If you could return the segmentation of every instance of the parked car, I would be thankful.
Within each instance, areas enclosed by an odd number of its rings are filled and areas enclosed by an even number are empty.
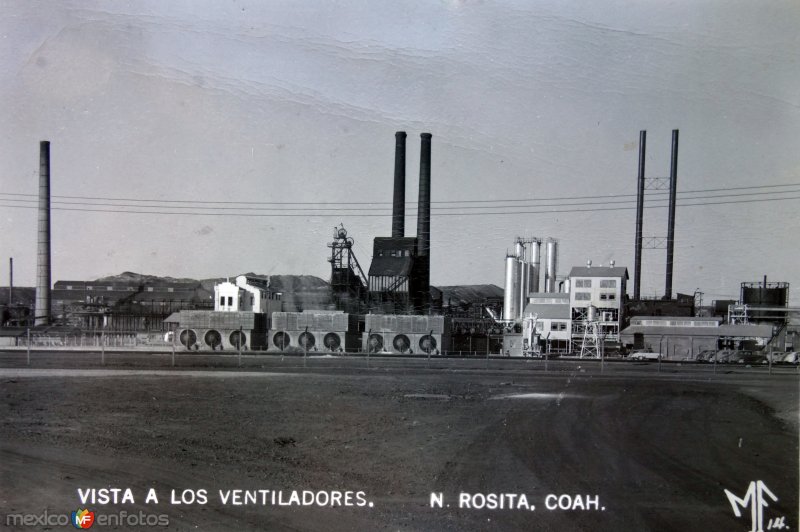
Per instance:
[[[766,356],[763,352],[741,351],[742,355],[736,360],[740,364],[764,364],[768,363]]]
[[[644,350],[638,350],[630,352],[629,359],[642,361],[643,360],[658,360],[662,357],[661,353]]]
[[[794,352],[788,352],[784,357],[782,361],[782,363],[787,364],[797,364],[800,360],[800,356],[798,352],[796,351],[792,351]]]
[[[774,351],[769,353],[764,353],[764,359],[763,363],[769,363],[770,361],[774,364],[782,363],[784,359],[788,352],[778,351]]]
[[[704,350],[697,354],[695,361],[701,363],[707,363],[713,361],[713,357],[716,355],[717,351],[715,350]]]
[[[728,363],[729,359],[735,352],[734,350],[725,349],[717,351],[715,355],[708,362],[715,363]]]

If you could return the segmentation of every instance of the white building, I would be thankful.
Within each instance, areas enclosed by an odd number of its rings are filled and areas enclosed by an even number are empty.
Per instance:
[[[222,312],[232,312],[249,311],[257,313],[269,313],[275,309],[271,308],[270,301],[280,301],[282,294],[271,292],[269,288],[269,279],[263,279],[241,275],[236,277],[236,284],[226,281],[215,285],[215,311]]]
[[[530,293],[528,299],[528,304],[524,311],[524,316],[536,315],[535,330],[531,336],[524,334],[525,337],[532,337],[532,348],[534,352],[546,353],[570,353],[571,347],[570,294],[561,292],[551,293]]]
[[[616,343],[620,341],[620,326],[624,318],[624,301],[628,276],[627,268],[614,266],[613,261],[610,267],[597,266],[593,267],[590,262],[584,267],[573,267],[569,276],[569,281],[570,290],[569,295],[570,317],[572,322],[571,331],[573,343],[580,344],[583,339],[589,307],[594,306],[598,309],[599,331],[607,342]]]

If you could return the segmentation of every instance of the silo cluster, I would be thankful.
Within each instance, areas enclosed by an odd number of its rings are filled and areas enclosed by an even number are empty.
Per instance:
[[[529,293],[540,291],[541,265],[541,249],[543,242],[540,238],[517,238],[515,244],[513,252],[507,253],[505,261],[505,280],[503,320],[516,320],[522,317]],[[544,242],[546,253],[543,292],[556,292],[557,253],[557,240],[548,237]]]

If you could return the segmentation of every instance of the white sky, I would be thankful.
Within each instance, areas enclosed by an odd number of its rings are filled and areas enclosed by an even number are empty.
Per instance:
[[[333,225],[343,222],[356,241],[356,253],[366,270],[374,236],[389,236],[395,130],[408,131],[407,201],[416,201],[419,132],[433,133],[432,200],[443,201],[594,196],[582,209],[634,205],[606,203],[633,198],[636,185],[639,130],[648,130],[647,175],[668,176],[671,129],[680,129],[678,191],[686,191],[767,185],[797,185],[727,193],[774,192],[770,194],[697,200],[709,202],[767,199],[757,203],[680,207],[677,211],[674,292],[705,291],[704,301],[738,296],[739,282],[768,279],[793,283],[793,304],[800,304],[800,162],[797,148],[800,135],[800,6],[797,2],[701,1],[677,2],[454,2],[76,2],[4,2],[0,8],[0,120],[0,198],[1,285],[8,282],[8,257],[14,257],[16,285],[35,285],[36,210],[12,207],[37,192],[39,140],[52,141],[52,195],[193,201],[341,202],[344,209],[329,217],[246,217],[132,214],[54,210],[53,215],[53,279],[90,279],[126,271],[199,278],[253,272],[329,276],[328,247]],[[432,284],[503,284],[503,256],[518,234],[560,239],[560,274],[589,259],[604,264],[613,258],[633,275],[634,209],[616,211],[433,217]],[[643,295],[662,295],[666,252],[650,250],[643,257]],[[645,235],[666,235],[666,208],[645,210]],[[492,212],[551,210],[547,207],[512,208],[514,203],[499,200]],[[416,229],[415,211],[408,208],[408,235]]]

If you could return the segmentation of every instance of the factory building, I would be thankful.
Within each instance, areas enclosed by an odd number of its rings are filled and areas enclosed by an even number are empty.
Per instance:
[[[203,288],[200,282],[172,282],[137,279],[123,280],[74,281],[56,281],[52,291],[52,312],[68,324],[82,329],[91,330],[103,328],[114,331],[144,331],[154,332],[167,330],[162,321],[172,313],[184,309],[213,309],[212,294]]]
[[[215,285],[214,290],[215,312],[231,312],[248,311],[269,314],[273,311],[280,309],[281,294],[272,292],[269,288],[270,284],[269,278],[265,279],[241,275],[236,277],[235,282],[226,281]]]
[[[570,294],[561,292],[544,292],[530,294],[528,303],[523,314],[536,316],[534,328],[532,332],[531,351],[541,353],[566,354],[572,351],[572,341],[570,303]]]
[[[239,275],[232,284],[229,280],[214,284],[214,310],[181,310],[167,317],[164,322],[175,327],[175,340],[188,350],[260,349],[265,349],[269,346],[267,337],[270,327],[269,319],[272,311],[281,309],[281,294],[271,290],[269,278]]]
[[[369,306],[373,312],[393,314],[428,314],[441,307],[441,299],[433,305],[430,286],[430,209],[431,187],[431,133],[421,133],[420,167],[417,224],[417,233],[415,237],[405,237],[405,132],[396,132],[395,163],[392,227],[392,237],[375,237],[373,245],[373,257],[368,274]]]
[[[654,352],[660,352],[666,360],[694,360],[700,352],[707,350],[732,349],[758,350],[766,346],[775,332],[770,324],[726,324],[718,317],[691,318],[686,317],[638,316],[631,318],[630,325],[621,331],[621,341],[627,349],[648,349]]]
[[[627,268],[615,266],[613,260],[608,267],[593,266],[589,260],[586,267],[573,267],[569,276],[570,317],[572,321],[572,340],[579,345],[584,341],[587,327],[595,321],[597,325],[597,332],[606,344],[619,344],[621,326],[624,319],[623,313],[627,282],[629,278]],[[596,316],[589,315],[592,307],[596,309]]]

